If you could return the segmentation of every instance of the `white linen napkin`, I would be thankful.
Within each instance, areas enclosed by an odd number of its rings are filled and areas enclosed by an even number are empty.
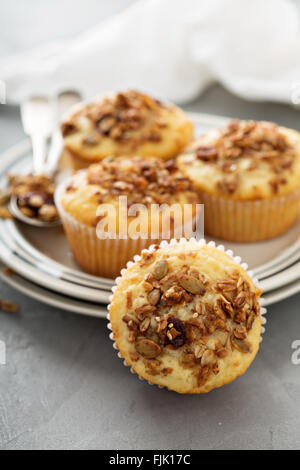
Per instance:
[[[31,94],[53,95],[66,89],[77,89],[87,98],[109,91],[136,88],[178,103],[192,101],[207,85],[217,80],[234,93],[248,99],[290,102],[300,96],[300,48],[299,10],[292,0],[141,0],[121,13],[102,22],[95,27],[71,40],[60,41],[0,61],[0,79],[5,82],[8,102],[19,102]]]

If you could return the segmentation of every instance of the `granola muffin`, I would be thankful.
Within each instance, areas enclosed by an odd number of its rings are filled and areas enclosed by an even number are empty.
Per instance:
[[[242,121],[234,120],[224,127],[204,135],[193,144],[187,153],[178,158],[178,166],[183,173],[192,179],[199,190],[205,207],[205,228],[207,235],[238,242],[250,242],[268,239],[286,232],[296,220],[299,214],[300,186],[300,133],[268,122]]]
[[[128,155],[155,156],[165,159],[170,158],[179,153],[193,137],[193,126],[185,113],[175,105],[165,104],[145,94],[132,90],[126,91],[127,92],[112,94],[103,98],[99,98],[88,104],[76,105],[61,124],[65,147],[70,155],[73,167],[77,169],[84,168],[93,163],[98,162],[108,156],[124,156]]]
[[[75,259],[82,269],[92,274],[111,278],[115,278],[130,259],[152,243],[162,239],[181,238],[193,226],[197,208],[198,195],[195,191],[190,180],[179,173],[174,161],[166,161],[156,158],[128,157],[115,158],[111,157],[91,166],[87,169],[77,172],[57,189],[55,199],[68,240]]]
[[[119,353],[138,375],[150,383],[165,387],[180,393],[205,393],[229,383],[245,372],[253,361],[259,348],[262,321],[259,300],[261,292],[242,265],[215,245],[192,239],[169,243],[162,242],[160,247],[154,246],[137,258],[135,263],[130,263],[117,282],[109,309],[110,329],[112,329],[112,338]]]

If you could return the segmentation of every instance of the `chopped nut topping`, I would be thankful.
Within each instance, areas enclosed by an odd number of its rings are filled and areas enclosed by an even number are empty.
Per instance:
[[[6,275],[11,276],[15,274],[16,274],[14,270],[7,266],[6,266],[2,268],[2,272]]]
[[[216,361],[215,355],[213,351],[208,349],[203,352],[201,359],[201,365],[202,367],[207,366],[212,366]]]
[[[218,290],[225,292],[227,292],[232,291],[236,289],[236,281],[232,279],[224,279],[226,280],[219,281],[217,282],[217,286]]]
[[[126,323],[129,330],[135,334],[137,334],[139,325],[136,319],[128,315],[124,315],[122,318],[123,322],[125,322]]]
[[[146,292],[148,292],[152,291],[154,287],[150,282],[146,281],[144,281],[143,284],[143,286]]]
[[[211,369],[208,365],[206,365],[197,370],[195,376],[196,374],[197,383],[199,387],[205,384],[210,375]]]
[[[253,323],[255,319],[255,313],[251,312],[247,319],[246,326],[247,330],[249,331],[252,327]]]
[[[219,358],[223,358],[227,356],[229,352],[228,348],[224,347],[220,347],[220,348],[216,350],[216,354]]]
[[[237,326],[234,330],[234,336],[238,339],[244,340],[247,336],[247,331],[245,327],[243,326]]]
[[[204,339],[203,338],[207,333],[206,327],[203,320],[198,318],[196,319],[192,318],[185,323],[186,333],[186,340],[188,344],[192,344],[196,341]]]
[[[178,319],[179,318],[172,317],[168,319],[167,330],[166,332],[168,340],[167,339],[167,344],[170,344],[177,349],[178,348],[185,344],[186,338],[185,328],[183,322]]]
[[[269,183],[271,187],[274,194],[277,194],[279,191],[280,185],[284,185],[288,183],[287,182],[286,178],[276,177],[278,178],[274,178],[270,180],[269,179]]]
[[[101,186],[101,194],[98,198],[99,203],[103,203],[112,196],[119,196],[126,195],[129,207],[137,203],[145,204],[147,206],[150,204],[157,204],[170,203],[170,197],[174,197],[180,192],[185,192],[188,198],[196,202],[198,201],[198,196],[191,181],[183,176],[178,170],[174,171],[169,169],[167,163],[160,159],[154,157],[144,158],[136,156],[129,158],[107,158],[100,162],[92,165],[88,168],[86,176],[88,184],[93,185]],[[153,254],[148,253],[149,256]]]
[[[245,305],[246,301],[246,293],[242,291],[237,296],[234,301],[234,304],[236,308],[241,308]]]
[[[205,315],[206,313],[206,308],[205,303],[201,302],[199,302],[196,306],[197,311],[197,316],[201,315]],[[195,316],[196,314],[192,315]]]
[[[84,144],[88,146],[94,146],[98,144],[100,140],[99,137],[94,134],[89,134],[84,137],[83,138],[83,144]]]
[[[237,178],[224,178],[224,179],[219,181],[217,184],[218,189],[222,192],[225,193],[229,194],[233,194],[236,190],[238,186],[238,182]]]
[[[194,367],[196,364],[196,358],[194,354],[190,352],[188,353],[183,353],[181,363],[182,361],[182,365],[188,368],[194,368]]]
[[[38,213],[38,217],[42,220],[48,222],[54,221],[58,219],[58,212],[56,208],[53,204],[43,204],[39,209]]]
[[[206,350],[206,348],[204,344],[199,344],[195,346],[195,356],[197,359],[201,358]]]
[[[0,206],[0,218],[7,219],[13,219],[13,215],[11,213],[8,209],[8,208],[4,206]]]
[[[168,265],[167,261],[163,260],[157,263],[154,268],[153,274],[156,280],[160,280],[167,274],[168,270]]]
[[[163,368],[161,372],[164,376],[171,374],[173,372],[173,368]]]
[[[135,362],[139,360],[140,357],[138,353],[134,352],[131,352],[130,355],[131,360]]]
[[[149,317],[146,317],[142,322],[140,325],[140,331],[143,332],[147,330],[150,325],[150,321],[151,321]]]
[[[204,295],[206,291],[201,281],[195,277],[186,274],[179,277],[179,284],[187,291],[193,294]]]
[[[74,133],[77,132],[78,128],[76,127],[74,123],[67,121],[66,121],[61,124],[61,131],[63,136],[65,137]]]
[[[109,138],[119,142],[129,142],[137,144],[148,141],[153,142],[158,142],[161,140],[160,129],[167,127],[167,123],[161,118],[162,110],[167,107],[160,102],[134,90],[130,90],[125,92],[109,96],[102,100],[93,102],[77,111],[62,123],[61,128],[63,136],[66,137],[75,133],[81,129],[81,120],[87,120],[93,128],[93,133],[83,138],[83,143],[89,145],[94,145],[94,132],[98,133],[100,138]]]
[[[212,161],[216,160],[218,156],[218,152],[217,148],[213,147],[200,147],[196,149],[196,157],[204,161]]]
[[[5,206],[9,201],[11,196],[11,192],[8,190],[6,190],[0,189],[0,206]]]
[[[31,209],[28,207],[20,207],[20,210],[21,212],[24,216],[32,218],[35,217],[35,211]]]
[[[238,323],[244,323],[246,320],[246,312],[242,310],[241,310],[237,312],[236,313],[234,317],[235,322]]]
[[[145,252],[147,253],[142,253],[141,267],[142,266],[149,264],[153,261],[153,254],[149,252]]]
[[[18,311],[19,310],[19,306],[15,303],[11,301],[2,301],[1,299],[0,304],[0,306],[3,311],[8,312],[14,313]]]
[[[215,306],[215,311],[220,317],[220,315],[223,311],[229,318],[233,318],[234,312],[233,308],[232,303],[227,300],[224,296],[221,296],[221,297],[217,299]]]
[[[57,220],[59,216],[54,203],[54,196],[55,186],[51,178],[45,175],[15,175],[9,174],[8,177],[10,185],[10,190],[12,195],[17,196],[19,209],[26,216],[32,218],[37,218],[44,221],[49,222]]]
[[[161,319],[158,317],[156,317],[156,319],[158,322],[157,331],[158,333],[166,329],[168,323],[166,319],[161,318]]]
[[[149,374],[154,376],[159,374],[160,373],[160,369],[159,368],[161,364],[161,363],[158,359],[154,359],[148,360],[150,359],[145,359],[144,361],[146,368],[147,366],[146,372]],[[167,374],[162,374],[165,375]]]

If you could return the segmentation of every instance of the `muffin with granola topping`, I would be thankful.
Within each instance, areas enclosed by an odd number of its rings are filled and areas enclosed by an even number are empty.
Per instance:
[[[205,206],[205,231],[212,236],[238,242],[248,242],[268,239],[286,232],[296,220],[299,214],[300,188],[300,133],[268,122],[242,121],[235,120],[228,123],[224,128],[212,131],[198,139],[190,148],[188,152],[178,158],[178,166],[185,175],[191,178],[199,190]]]
[[[259,298],[261,293],[243,266],[239,264],[228,254],[216,247],[192,239],[178,243],[171,242],[152,247],[126,269],[118,280],[109,308],[110,328],[119,353],[138,375],[150,383],[165,387],[180,393],[204,393],[233,381],[247,370],[254,359],[259,348],[261,329],[261,313]]]
[[[91,165],[88,169],[77,172],[57,189],[55,199],[68,240],[74,256],[79,265],[86,271],[96,275],[115,278],[126,264],[134,255],[158,240],[188,236],[188,230],[193,231],[197,209],[198,195],[189,179],[180,174],[174,161],[166,161],[156,158],[136,157],[108,158],[97,164]]]
[[[193,125],[184,112],[174,105],[163,103],[147,95],[134,90],[130,90],[125,92],[112,94],[103,98],[99,98],[88,104],[76,105],[61,124],[61,128],[65,146],[71,158],[72,164],[75,169],[85,168],[92,163],[98,162],[108,156],[132,155],[149,156],[156,156],[164,159],[168,159],[179,153],[193,137]]]

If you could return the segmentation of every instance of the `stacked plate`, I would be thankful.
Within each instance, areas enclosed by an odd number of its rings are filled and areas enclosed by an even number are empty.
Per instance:
[[[3,264],[12,268],[15,274],[9,274],[1,269],[0,277],[13,287],[34,298],[46,303],[60,308],[78,313],[102,317],[106,316],[106,307],[113,282],[112,280],[89,275],[80,270],[73,260],[65,237],[62,228],[41,229],[27,226],[11,220],[0,219],[0,258]],[[286,234],[273,240],[263,242],[247,244],[241,244],[225,242],[226,248],[230,248],[246,262],[260,281],[264,294],[266,305],[279,301],[300,291],[300,218],[296,225]],[[7,172],[20,173],[29,173],[31,166],[30,141],[23,141],[0,156],[0,187],[4,187],[6,183],[6,176]],[[191,117],[195,124],[197,134],[205,132],[211,128],[221,126],[228,120],[222,117],[192,113]],[[216,242],[222,243],[221,239]]]

